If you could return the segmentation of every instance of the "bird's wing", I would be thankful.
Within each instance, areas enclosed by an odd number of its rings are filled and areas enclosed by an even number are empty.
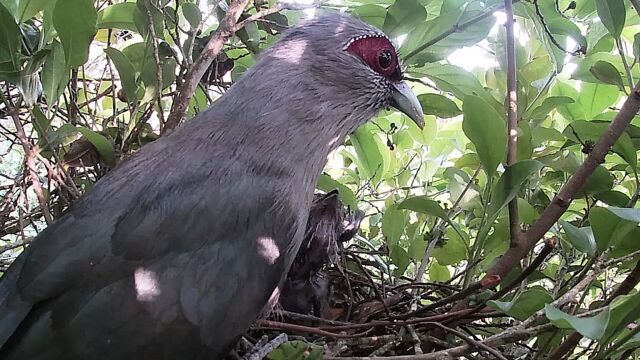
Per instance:
[[[91,198],[47,229],[33,242],[25,259],[23,268],[10,271],[10,276],[2,281],[3,286],[15,288],[16,273],[20,271],[17,287],[27,303],[33,304],[59,296],[75,287],[90,286],[99,289],[131,275],[142,264],[155,264],[160,267],[163,260],[176,254],[196,252],[200,249],[215,251],[216,247],[207,246],[218,241],[235,242],[235,246],[224,246],[225,252],[243,255],[243,247],[249,242],[255,243],[261,238],[268,239],[266,246],[275,246],[284,255],[297,230],[299,217],[286,200],[274,187],[278,180],[267,176],[250,176],[233,168],[225,169],[224,178],[204,167],[180,168],[178,164],[167,164],[184,171],[173,177],[155,178],[159,184],[145,184],[150,193],[125,201],[122,195],[114,195],[112,199],[104,197],[99,202]],[[21,320],[22,315],[1,327],[14,330]],[[17,314],[4,306],[0,311],[0,317],[4,318],[3,313]],[[130,181],[140,190],[135,178]],[[127,176],[126,171],[120,171],[120,177]],[[220,268],[220,274],[211,275],[228,275]],[[124,212],[117,212],[118,208],[126,208]],[[108,186],[118,183],[115,178]],[[271,256],[260,253],[252,256]],[[13,332],[2,329],[0,333]],[[200,289],[204,295],[206,289]],[[153,173],[146,176],[153,178]]]

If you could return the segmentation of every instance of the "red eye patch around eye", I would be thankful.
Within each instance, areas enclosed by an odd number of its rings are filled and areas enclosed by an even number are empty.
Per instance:
[[[349,44],[346,50],[362,59],[371,69],[384,76],[391,76],[395,72],[398,65],[396,50],[387,38],[379,36],[374,37],[367,37],[355,40]],[[384,51],[391,53],[391,62],[388,64],[381,64],[380,58]]]

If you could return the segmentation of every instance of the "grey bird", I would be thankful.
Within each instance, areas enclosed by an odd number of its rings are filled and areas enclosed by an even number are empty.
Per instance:
[[[203,112],[166,137],[144,146],[140,151],[104,177],[64,215],[40,233],[6,273],[0,284],[0,358],[6,360],[99,359],[214,359],[223,357],[242,333],[273,301],[302,241],[315,186],[328,155],[351,132],[374,116],[381,109],[393,105],[421,125],[424,118],[418,101],[403,80],[395,48],[383,32],[348,16],[332,14],[309,20],[287,31],[227,92]]]

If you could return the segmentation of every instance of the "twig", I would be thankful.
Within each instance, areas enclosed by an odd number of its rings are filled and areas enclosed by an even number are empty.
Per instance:
[[[391,317],[391,314],[387,305],[385,302],[383,297],[370,274],[369,273],[363,265],[360,259],[356,256],[352,256],[352,260],[353,258],[357,263],[370,283],[371,287],[373,290],[376,296],[381,303],[384,309],[387,316],[387,317]]]
[[[231,2],[224,18],[220,22],[219,26],[202,51],[185,77],[181,87],[177,91],[177,95],[173,101],[171,110],[163,129],[163,133],[174,129],[182,120],[185,115],[190,100],[193,95],[200,80],[212,62],[219,53],[225,43],[233,34],[236,29],[236,23],[244,9],[251,0],[236,0]]]
[[[16,130],[16,134],[25,152],[25,163],[32,181],[34,191],[43,215],[47,224],[50,224],[53,220],[48,207],[36,168],[35,159],[38,151],[36,147],[31,143],[27,137],[18,115],[18,109],[14,107],[10,100],[5,97],[4,93],[0,90],[0,96],[5,104],[7,111],[13,120]]]
[[[469,344],[477,348],[485,350],[491,354],[498,359],[502,360],[506,360],[508,359],[501,354],[495,349],[479,341],[473,339],[460,331],[451,328],[436,322],[428,323],[428,324],[433,325],[453,334],[462,339]]]
[[[553,330],[554,326],[551,324],[546,324],[528,328],[515,327],[509,328],[502,332],[492,336],[480,342],[482,344],[491,347],[495,347],[510,343],[528,339],[539,334]],[[450,360],[457,359],[473,350],[475,348],[468,344],[440,351],[424,354],[397,356],[381,357],[375,358],[381,360],[443,360],[445,359]],[[371,358],[363,357],[325,357],[324,360],[372,360]]]
[[[147,24],[149,32],[148,34],[152,46],[153,58],[155,66],[156,74],[156,84],[157,90],[156,100],[158,108],[157,112],[161,131],[165,123],[164,119],[164,115],[162,107],[162,92],[163,78],[162,69],[160,61],[156,34],[154,25],[153,20],[153,16],[150,9],[148,8],[152,4],[147,4],[145,7],[146,12]]]
[[[549,29],[545,21],[542,13],[539,7],[538,0],[533,0],[534,7],[544,30],[547,35],[553,44],[559,49],[565,53],[573,56],[577,56],[581,54],[585,53],[585,49],[579,48],[574,51],[570,51],[564,48],[555,38]]]
[[[249,360],[261,360],[266,357],[266,355],[277,348],[282,344],[288,341],[287,334],[281,333],[273,339],[265,344],[259,344],[261,343],[256,344],[249,354],[245,355],[242,359]]]
[[[441,237],[443,233],[446,222],[443,220],[439,220],[439,224],[437,225],[432,237],[431,241],[426,249],[420,264],[413,281],[416,282],[421,281],[424,273],[429,263],[430,257]],[[448,213],[448,215],[450,218],[455,208],[457,208],[460,203],[472,185],[479,174],[481,167],[478,167],[463,190],[457,198]]]

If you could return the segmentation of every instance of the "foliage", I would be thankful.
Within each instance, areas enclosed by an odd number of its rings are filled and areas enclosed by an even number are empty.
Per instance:
[[[370,123],[356,130],[330,159],[318,186],[323,191],[338,188],[343,202],[368,213],[352,246],[366,253],[362,267],[352,258],[343,266],[377,281],[371,287],[400,294],[415,308],[432,306],[436,314],[449,314],[454,304],[493,310],[497,317],[468,317],[457,323],[478,341],[512,357],[524,352],[544,356],[574,335],[594,340],[573,343],[570,353],[611,359],[638,356],[636,271],[639,251],[640,191],[636,156],[640,145],[640,117],[623,112],[622,102],[635,100],[634,82],[640,78],[640,3],[636,0],[514,0],[517,110],[517,148],[508,147],[507,121],[509,64],[507,55],[503,0],[338,0],[322,2],[322,8],[340,8],[384,30],[399,43],[407,76],[423,107],[426,125],[423,131],[398,112],[384,111]],[[0,54],[1,174],[2,268],[6,268],[19,250],[48,222],[60,215],[97,180],[133,152],[170,130],[169,119],[193,67],[228,10],[226,2],[179,0],[0,0]],[[282,5],[271,1],[254,1],[240,16],[241,21],[255,15],[229,39],[188,98],[187,117],[192,117],[221,95],[285,29],[305,16],[305,5]],[[604,156],[582,180],[576,180],[601,138],[611,137],[610,124],[626,116],[631,121]],[[393,325],[389,331],[398,345],[385,351],[412,354],[415,347],[402,348],[405,326]],[[277,360],[294,352],[303,359],[309,351],[303,343],[291,343],[269,357]],[[529,248],[519,257],[513,245],[539,241],[533,234],[542,226],[547,245]],[[429,290],[422,298],[392,289],[412,281]],[[451,331],[436,348],[445,352],[465,343]],[[517,214],[526,239],[512,239],[509,222]],[[486,60],[486,67],[457,61],[463,56]],[[426,334],[435,329],[415,321],[416,332]],[[553,200],[563,186],[574,198]],[[463,353],[487,354],[485,349],[469,346]],[[538,264],[521,279],[516,277],[530,264]],[[507,163],[507,151],[515,151],[515,163]],[[416,336],[417,341],[426,349],[428,340]],[[510,272],[499,271],[508,262]],[[334,342],[330,336],[316,341]]]

